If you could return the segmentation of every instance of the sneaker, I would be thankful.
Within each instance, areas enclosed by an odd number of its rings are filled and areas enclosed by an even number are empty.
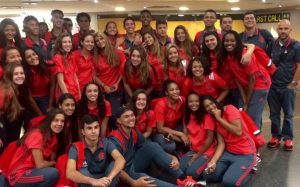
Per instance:
[[[195,181],[191,176],[187,176],[184,180],[177,179],[177,185],[183,187],[202,187],[206,185],[199,184],[201,183]]]
[[[287,139],[286,141],[285,139],[284,147],[285,151],[292,151],[293,149],[293,141],[289,139]]]
[[[252,171],[254,172],[258,171],[258,168],[261,162],[261,158],[257,155],[256,157],[256,161],[254,167],[253,165]]]
[[[270,148],[278,148],[280,145],[280,140],[277,138],[273,137],[268,143],[267,146]]]

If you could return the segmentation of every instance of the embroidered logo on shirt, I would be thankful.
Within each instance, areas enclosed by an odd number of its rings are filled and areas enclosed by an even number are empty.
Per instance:
[[[106,157],[105,156],[104,152],[100,152],[98,156],[100,157],[98,158],[102,160]]]
[[[247,168],[245,167],[247,166],[243,165],[242,164],[241,169],[245,170]]]
[[[84,168],[88,166],[87,162],[85,160],[82,165],[82,168]]]

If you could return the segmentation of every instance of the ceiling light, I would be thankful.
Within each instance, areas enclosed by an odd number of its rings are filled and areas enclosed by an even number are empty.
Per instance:
[[[234,11],[239,11],[240,9],[240,7],[232,7],[231,10]]]
[[[94,0],[94,3],[98,3],[99,1],[98,0]]]
[[[124,11],[126,9],[123,7],[117,7],[116,6],[115,11]]]
[[[280,8],[283,6],[280,4],[277,6]]]
[[[266,3],[266,0],[262,0],[262,3]]]
[[[227,0],[227,2],[232,3],[236,3],[241,1],[239,0]]]
[[[183,14],[178,14],[179,17],[183,17],[185,15]]]
[[[178,8],[180,9],[178,10],[185,11],[189,10],[189,8],[184,6],[183,6]]]

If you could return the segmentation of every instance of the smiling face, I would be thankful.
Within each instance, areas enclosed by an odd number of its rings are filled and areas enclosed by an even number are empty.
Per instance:
[[[25,79],[25,75],[23,67],[19,66],[18,66],[14,69],[13,73],[13,77],[12,78],[13,83],[17,85],[21,85],[23,84]]]
[[[81,44],[83,49],[88,51],[92,51],[92,50],[94,47],[94,37],[91,35],[87,35],[83,40],[82,42],[81,40]]]
[[[152,46],[154,43],[154,39],[152,35],[148,33],[146,33],[145,35],[144,33],[143,39],[144,37],[144,42],[145,42],[147,46]]]
[[[28,29],[28,33],[30,33],[32,35],[38,36],[39,34],[39,23],[35,20],[29,20],[26,25],[27,29]]]
[[[230,34],[225,35],[224,42],[224,46],[227,52],[228,51],[229,53],[234,51],[236,47],[236,39],[234,35],[230,33]]]
[[[97,101],[99,94],[98,86],[94,84],[90,84],[86,87],[86,91],[85,93],[87,98],[89,102],[93,103]]]
[[[74,114],[75,108],[75,101],[73,99],[69,98],[68,98],[64,100],[62,104],[59,105],[59,108],[63,110],[64,114],[67,116],[72,116],[73,112]]]
[[[203,105],[206,112],[210,114],[213,114],[213,110],[214,112],[217,108],[216,104],[211,100],[210,99],[206,99],[203,101]]]
[[[66,53],[67,53],[71,52],[72,48],[72,41],[70,36],[66,36],[62,38],[62,50]]]
[[[196,94],[190,94],[187,99],[189,109],[193,112],[197,111],[198,110],[200,105],[199,96]]]
[[[97,36],[95,40],[96,42],[97,47],[99,47],[101,49],[105,48],[106,44],[106,43],[105,39],[101,36]]]
[[[180,90],[177,84],[176,83],[173,83],[169,84],[167,89],[166,96],[173,100],[178,100],[180,96]]]
[[[50,127],[53,133],[57,134],[61,132],[62,131],[64,126],[65,116],[62,114],[56,114],[56,115],[52,121],[50,125]]]
[[[213,35],[209,35],[204,38],[205,44],[209,50],[214,50],[216,48],[217,44],[217,38]]]
[[[133,52],[132,52],[130,57],[131,61],[133,67],[138,67],[141,63],[141,56],[138,50],[133,50]]]
[[[5,36],[8,41],[13,41],[15,36],[16,36],[16,28],[12,25],[7,25],[4,27],[4,31],[3,31]]]
[[[168,58],[169,62],[173,63],[171,64],[176,64],[178,61],[179,57],[178,50],[177,51],[176,47],[171,47],[169,50],[168,54]]]
[[[132,20],[127,20],[124,24],[124,29],[125,29],[127,34],[131,34],[134,33],[135,29],[135,22]]]
[[[143,26],[149,26],[151,22],[152,18],[150,14],[148,12],[144,12],[140,15],[140,19],[141,21]]]
[[[35,51],[31,49],[29,49],[25,51],[25,59],[28,64],[28,65],[33,66],[37,66],[39,63],[39,58]]]
[[[248,14],[244,16],[244,21],[243,19],[244,25],[244,26],[246,29],[250,29],[256,27],[256,20],[254,14]]]
[[[186,39],[186,34],[184,30],[180,28],[176,30],[176,36],[175,36],[178,41],[180,42],[184,42]]]
[[[53,26],[57,28],[61,28],[63,27],[64,19],[64,15],[60,13],[56,12],[58,13],[53,13],[52,18]]]
[[[115,36],[116,35],[118,31],[117,32],[117,27],[115,23],[113,22],[112,22],[108,23],[108,24],[105,31],[106,31],[106,33],[110,36]]]
[[[193,61],[192,64],[192,73],[194,77],[201,77],[203,76],[204,70],[202,63],[199,61]]]
[[[203,19],[205,26],[206,27],[214,27],[214,25],[217,20],[216,15],[214,12],[206,12]]]
[[[9,49],[6,54],[6,63],[8,64],[12,63],[21,64],[22,60],[22,58],[20,52],[16,49]]]
[[[136,119],[134,114],[132,110],[129,110],[125,111],[118,119],[117,117],[117,122],[124,128],[129,129],[134,128]]]
[[[147,104],[147,95],[145,93],[141,93],[139,94],[138,94],[136,102],[136,108],[139,110],[144,110]]]

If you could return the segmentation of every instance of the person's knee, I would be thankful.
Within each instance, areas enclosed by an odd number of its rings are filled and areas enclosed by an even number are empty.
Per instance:
[[[59,173],[57,169],[55,168],[48,168],[48,170],[45,177],[45,180],[48,180],[50,182],[55,182],[57,181],[59,177]]]
[[[232,187],[236,186],[235,181],[232,180],[227,178],[223,178],[223,179],[222,183],[224,187]]]

